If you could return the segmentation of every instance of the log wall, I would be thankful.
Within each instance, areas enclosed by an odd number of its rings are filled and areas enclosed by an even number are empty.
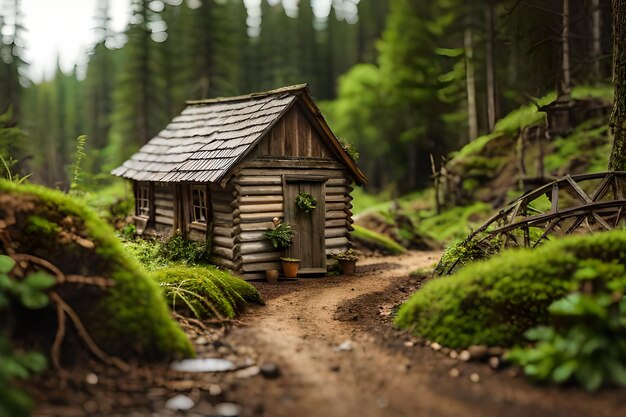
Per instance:
[[[213,224],[212,233],[209,233],[209,239],[212,235],[212,244],[211,249],[214,263],[220,266],[236,271],[240,270],[240,262],[238,258],[238,248],[235,243],[235,238],[234,229],[236,225],[235,192],[234,184],[229,184],[225,188],[213,183],[209,183],[210,201],[210,207],[213,213]]]
[[[272,219],[277,216],[282,221],[285,215],[284,206],[284,188],[285,176],[295,176],[325,178],[323,196],[325,203],[325,250],[327,256],[349,248],[352,225],[351,200],[352,182],[342,165],[332,160],[300,160],[296,163],[289,159],[274,159],[269,163],[264,159],[245,162],[240,165],[233,179],[236,199],[233,203],[236,219],[234,227],[236,262],[240,265],[239,274],[245,279],[263,278],[265,269],[280,269],[280,251],[275,249],[267,239],[263,237],[263,232],[273,226]]]
[[[159,234],[167,236],[171,235],[174,230],[174,184],[156,182],[154,185],[155,228]]]

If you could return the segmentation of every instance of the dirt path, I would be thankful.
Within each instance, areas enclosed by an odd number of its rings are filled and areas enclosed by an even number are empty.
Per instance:
[[[617,392],[602,393],[591,396],[579,390],[566,391],[549,388],[535,388],[520,378],[514,379],[503,372],[494,373],[485,365],[464,364],[463,377],[454,380],[447,375],[454,362],[444,355],[423,347],[406,347],[390,327],[389,320],[383,320],[377,310],[386,309],[409,294],[403,283],[410,285],[408,275],[415,269],[432,265],[438,257],[435,253],[415,252],[403,256],[370,259],[363,263],[355,277],[332,277],[279,284],[281,296],[268,284],[259,284],[259,289],[270,298],[266,307],[258,309],[246,316],[243,327],[236,328],[231,336],[238,342],[253,345],[263,360],[276,362],[284,374],[278,379],[257,384],[246,384],[236,395],[238,401],[249,401],[254,407],[244,407],[250,415],[315,417],[352,416],[524,416],[547,415],[556,416],[615,415],[626,405]],[[475,370],[483,376],[479,384],[468,381],[467,375]],[[337,346],[348,341],[352,350],[338,351]]]

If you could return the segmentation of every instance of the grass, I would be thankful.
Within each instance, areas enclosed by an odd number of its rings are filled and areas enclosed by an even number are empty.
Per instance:
[[[487,204],[478,202],[468,206],[458,206],[438,214],[431,212],[427,212],[421,213],[421,217],[417,219],[417,230],[421,233],[427,235],[440,242],[450,243],[450,242],[462,240],[472,231],[472,227],[479,227],[486,218],[493,213],[493,208]]]

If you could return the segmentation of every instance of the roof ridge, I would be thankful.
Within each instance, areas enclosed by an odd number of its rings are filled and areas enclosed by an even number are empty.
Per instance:
[[[186,101],[186,105],[195,105],[210,104],[226,102],[233,102],[259,98],[286,93],[304,90],[308,90],[308,83],[303,83],[279,88],[262,92],[256,92],[243,95],[228,97],[220,97],[207,99],[191,100]]]

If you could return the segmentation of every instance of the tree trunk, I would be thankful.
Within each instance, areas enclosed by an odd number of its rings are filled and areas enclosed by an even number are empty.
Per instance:
[[[612,0],[613,16],[612,20],[613,28],[613,71],[614,99],[613,110],[611,115],[609,124],[613,134],[613,144],[608,166],[609,170],[618,171],[626,170],[626,49],[623,44],[626,42],[626,4],[621,0]]]
[[[478,125],[476,105],[476,98],[475,77],[473,59],[473,48],[472,29],[468,26],[465,31],[464,41],[466,72],[467,99],[468,113],[468,127],[469,141],[474,140],[478,135]]]
[[[486,35],[486,70],[487,104],[488,127],[491,132],[497,119],[496,100],[495,71],[494,40],[495,42],[494,17],[494,7],[493,0],[487,0],[485,11]]]
[[[570,60],[569,37],[570,11],[570,5],[569,0],[563,0],[562,27],[561,37],[562,49],[562,58],[561,79],[559,85],[558,96],[563,101],[569,101],[571,92],[571,83]]]
[[[601,43],[602,31],[602,11],[600,5],[600,0],[591,0],[591,9],[592,17],[591,21],[592,25],[592,46],[591,50],[592,66],[593,66],[592,73],[593,81],[597,83],[601,81],[602,77],[602,74],[600,62],[602,54],[602,47]]]

